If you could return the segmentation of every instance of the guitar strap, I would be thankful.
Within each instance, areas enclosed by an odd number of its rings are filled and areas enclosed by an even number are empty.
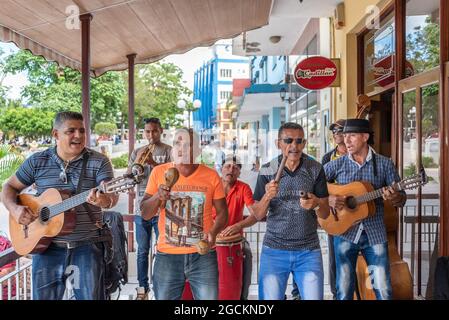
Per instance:
[[[377,166],[376,155],[373,151],[372,157],[373,163],[373,172],[375,177],[377,177]]]
[[[83,156],[83,162],[80,176],[79,177],[76,194],[78,194],[82,192],[82,182],[86,174],[86,171],[89,154],[87,151]],[[94,216],[94,214],[91,209],[87,203],[83,203],[83,206],[87,212],[91,221],[100,229],[104,226],[101,220],[96,220]]]

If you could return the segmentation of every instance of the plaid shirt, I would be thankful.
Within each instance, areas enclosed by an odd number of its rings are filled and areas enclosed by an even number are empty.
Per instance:
[[[399,175],[391,159],[381,155],[377,154],[370,148],[366,161],[361,165],[354,161],[351,155],[348,154],[328,163],[324,167],[327,180],[331,181],[335,180],[339,184],[347,184],[356,181],[366,181],[372,184],[375,190],[385,186],[388,186],[395,182],[401,181]],[[384,212],[383,199],[379,198],[375,200],[376,212],[373,216],[369,217],[354,225],[340,236],[345,239],[357,244],[361,233],[363,229],[367,234],[370,246],[387,242],[386,231],[384,223]],[[373,157],[375,156],[377,176],[374,175]]]

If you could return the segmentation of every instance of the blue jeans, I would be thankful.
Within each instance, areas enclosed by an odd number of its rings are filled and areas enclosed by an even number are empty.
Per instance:
[[[32,263],[33,299],[38,300],[62,300],[66,286],[66,279],[71,283],[76,300],[105,300],[104,276],[105,268],[103,251],[104,247],[102,243],[84,245],[73,249],[66,249],[50,245],[44,253],[33,255]]]
[[[143,219],[140,215],[135,215],[136,235],[136,239],[138,247],[137,252],[137,270],[139,286],[144,287],[147,292],[149,288],[148,268],[149,270],[149,255],[151,244],[151,230],[153,229],[155,233],[157,241],[159,232],[158,231],[158,216],[154,216],[148,221]]]
[[[289,275],[292,273],[295,281],[298,286],[301,298],[304,300],[323,300],[324,280],[322,257],[320,249],[312,250],[287,250],[273,249],[263,245],[260,261],[259,284],[259,300],[283,300],[285,295]]]
[[[356,265],[359,252],[362,253],[368,266],[368,271],[372,282],[366,285],[372,287],[378,300],[392,300],[392,292],[388,252],[388,244],[386,243],[369,246],[368,238],[365,231],[363,231],[358,243],[356,244],[334,235],[334,245],[336,264],[336,278],[337,300],[352,300],[354,295],[356,275]]]
[[[179,300],[181,298],[186,280],[188,280],[195,300],[218,300],[218,268],[216,251],[212,250],[208,254],[200,255],[196,253],[190,254],[169,254],[157,252],[155,260],[153,278],[153,286],[156,300]]]

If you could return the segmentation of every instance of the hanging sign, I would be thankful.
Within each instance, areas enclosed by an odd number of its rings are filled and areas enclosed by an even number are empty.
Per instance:
[[[336,80],[337,76],[337,67],[335,63],[331,60],[327,58],[320,56],[315,56],[302,60],[296,67],[294,73],[294,77],[297,83],[302,87],[306,89],[313,90],[317,90],[325,88],[330,86]]]

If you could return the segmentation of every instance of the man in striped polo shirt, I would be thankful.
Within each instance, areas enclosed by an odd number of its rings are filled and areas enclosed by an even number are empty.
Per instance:
[[[252,207],[254,216],[259,220],[267,216],[266,233],[264,239],[260,261],[259,284],[259,300],[283,300],[290,273],[293,273],[294,280],[297,284],[300,292],[301,298],[305,300],[323,300],[323,268],[321,250],[317,230],[317,215],[325,219],[329,215],[328,194],[325,174],[322,165],[302,152],[306,142],[303,128],[295,123],[285,123],[280,127],[276,144],[283,154],[263,166],[260,171],[253,199],[257,201]],[[274,180],[280,163],[283,156],[288,157],[279,182]],[[300,197],[301,191],[308,193],[306,199]]]
[[[85,129],[82,114],[75,112],[60,112],[55,117],[52,134],[56,141],[56,146],[30,156],[4,186],[2,197],[4,204],[14,218],[22,225],[28,225],[37,218],[28,207],[17,204],[17,195],[28,186],[35,184],[38,194],[42,194],[46,190],[50,188],[69,191],[73,194],[93,189],[85,200],[89,203],[75,207],[77,220],[74,231],[69,234],[53,238],[52,242],[45,252],[33,255],[32,269],[33,291],[33,298],[39,300],[62,300],[66,286],[65,284],[68,277],[73,280],[73,289],[76,300],[90,300],[105,299],[104,276],[104,239],[99,222],[102,214],[102,208],[111,208],[118,202],[118,195],[97,193],[93,188],[104,182],[113,179],[113,169],[110,161],[106,156],[85,147],[86,141]],[[84,162],[86,163],[84,175],[80,178]]]

